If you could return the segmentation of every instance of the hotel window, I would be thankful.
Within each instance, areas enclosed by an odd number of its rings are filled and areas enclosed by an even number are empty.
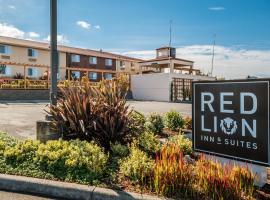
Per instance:
[[[34,68],[30,67],[32,68],[28,68],[28,76],[31,77],[37,77],[38,75],[38,70]]]
[[[76,63],[80,62],[80,55],[78,55],[72,54],[71,57],[71,62],[78,62]]]
[[[97,80],[97,72],[90,72],[89,75],[89,79],[92,80]]]
[[[7,66],[3,64],[4,65],[0,65],[0,75],[6,75],[7,70]]]
[[[11,54],[11,47],[6,45],[0,45],[0,54],[5,54],[7,55]]]
[[[73,80],[77,80],[80,79],[80,71],[72,71],[71,74]]]
[[[125,62],[124,61],[120,61],[120,67],[121,69],[125,69]]]
[[[35,49],[29,48],[28,51],[28,56],[31,57],[37,57],[38,55],[38,51]]]
[[[89,57],[89,63],[91,64],[95,64],[96,66],[97,62],[97,57]]]
[[[107,80],[111,80],[112,78],[112,74],[110,73],[105,73],[105,79]]]
[[[112,59],[105,59],[105,66],[112,66]]]

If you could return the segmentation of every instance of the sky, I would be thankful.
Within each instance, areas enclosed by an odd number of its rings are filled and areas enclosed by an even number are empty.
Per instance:
[[[200,69],[205,73],[209,73],[211,69],[212,52],[214,38],[216,43],[213,75],[229,79],[234,78],[244,78],[249,75],[261,77],[270,77],[270,0],[264,0],[58,0],[58,42],[66,45],[92,49],[97,49],[145,59],[155,58],[155,49],[169,44],[169,23],[172,19],[172,46],[177,47],[177,57],[185,59],[192,59],[195,63],[195,67]],[[0,0],[0,35],[34,40],[49,41],[49,0]]]

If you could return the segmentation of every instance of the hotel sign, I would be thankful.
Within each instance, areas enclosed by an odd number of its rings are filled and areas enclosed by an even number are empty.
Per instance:
[[[254,79],[256,80],[222,81],[193,82],[193,147],[195,151],[203,152],[225,157],[247,161],[265,165],[269,165],[270,161],[269,156],[269,80]]]

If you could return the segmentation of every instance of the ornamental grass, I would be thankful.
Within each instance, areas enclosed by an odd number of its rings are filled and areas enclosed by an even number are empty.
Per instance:
[[[182,151],[179,146],[173,143],[168,143],[170,144],[164,146],[161,150],[159,154],[156,158],[155,165],[153,171],[153,178],[152,182],[154,191],[158,194],[170,197],[174,197],[178,196],[185,197],[193,197],[196,195],[193,189],[193,185],[195,182],[193,169],[195,168],[192,165],[188,164],[184,161],[184,156]]]
[[[207,160],[202,156],[196,163],[195,169],[196,173],[196,181],[202,193],[207,197],[214,200],[228,200],[226,199],[234,200],[241,199],[244,197],[251,197],[253,192],[254,184],[253,186],[255,177],[254,176],[247,166],[242,167],[240,166],[236,166],[230,163],[222,164],[218,162],[211,160]]]

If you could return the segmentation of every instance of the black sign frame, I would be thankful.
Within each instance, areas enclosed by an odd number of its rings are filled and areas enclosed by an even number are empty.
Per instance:
[[[270,91],[270,79],[264,79],[258,78],[260,79],[242,79],[230,80],[202,81],[193,81],[192,84],[192,143],[193,149],[194,151],[211,155],[216,156],[222,157],[234,160],[252,163],[264,166],[270,166],[270,114],[270,95],[269,97]],[[196,142],[195,137],[196,139],[196,123],[195,119],[196,115],[196,112],[200,112],[201,111],[196,111],[195,107],[196,101],[196,85],[203,84],[212,84],[210,85],[217,84],[240,84],[243,83],[267,83],[268,87],[268,92],[267,90],[268,95],[268,99],[267,103],[268,107],[267,112],[268,120],[267,118],[268,124],[267,133],[268,133],[267,137],[268,139],[267,150],[268,148],[267,155],[268,160],[267,162],[263,162],[256,160],[256,158],[252,159],[242,158],[244,157],[235,156],[227,154],[215,152],[215,149],[211,150],[211,151],[200,148],[200,149],[196,147]]]

